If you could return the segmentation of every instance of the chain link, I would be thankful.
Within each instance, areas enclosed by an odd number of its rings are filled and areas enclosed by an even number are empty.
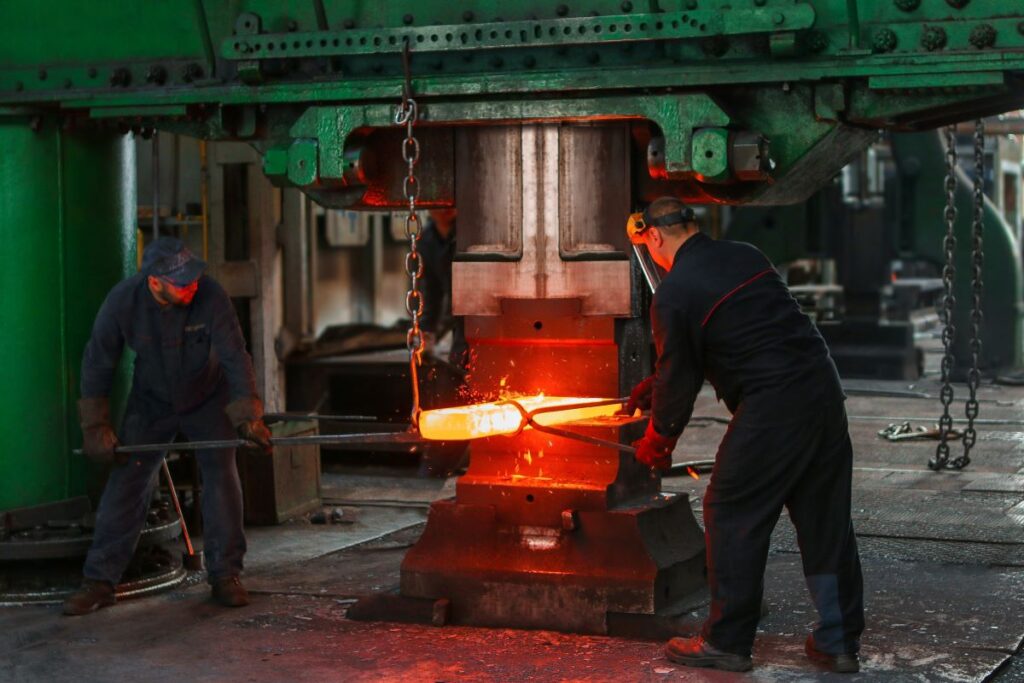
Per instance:
[[[412,99],[409,79],[408,48],[402,59],[406,70],[406,83],[403,92],[403,99],[395,113],[394,124],[406,127],[406,135],[402,142],[401,156],[407,167],[407,174],[403,182],[403,191],[408,204],[408,210],[405,220],[405,229],[409,244],[409,250],[405,260],[405,269],[409,278],[410,286],[406,294],[405,307],[411,321],[406,340],[409,356],[412,397],[411,419],[414,427],[418,425],[420,410],[420,398],[418,373],[422,360],[424,338],[419,324],[424,308],[424,299],[419,287],[423,272],[423,262],[417,246],[421,235],[421,222],[415,210],[420,192],[420,185],[414,171],[420,157],[420,143],[414,135],[414,125],[418,117],[417,103]]]
[[[950,126],[945,129],[946,153],[946,173],[944,185],[946,200],[944,216],[946,224],[946,233],[944,241],[945,262],[942,274],[944,293],[939,314],[943,325],[942,336],[944,351],[941,363],[941,378],[940,401],[943,407],[943,412],[938,422],[939,432],[939,441],[934,458],[929,461],[929,467],[934,470],[944,469],[948,466],[950,453],[949,440],[953,424],[950,408],[954,398],[951,376],[953,368],[953,343],[955,336],[954,314],[955,304],[954,294],[956,237],[954,229],[957,216],[956,199],[957,180],[956,176],[957,162],[957,146],[955,126]]]
[[[982,346],[981,338],[983,285],[982,274],[984,255],[983,246],[984,196],[984,125],[982,120],[978,118],[975,122],[974,143],[974,163],[972,242],[972,308],[970,316],[971,336],[969,347],[971,358],[971,366],[967,375],[967,382],[969,395],[965,405],[967,424],[962,436],[963,454],[952,462],[950,466],[955,469],[961,469],[970,463],[970,453],[977,439],[974,422],[979,413],[979,404],[977,398],[977,391],[980,381],[979,363]]]

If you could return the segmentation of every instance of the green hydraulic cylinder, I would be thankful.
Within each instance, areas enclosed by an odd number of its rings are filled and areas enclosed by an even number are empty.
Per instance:
[[[1024,367],[1024,276],[1022,272],[1021,250],[1012,229],[995,206],[986,197],[983,214],[983,247],[984,253],[982,310],[983,314],[981,368],[994,371]],[[944,239],[946,231],[944,178],[945,174],[945,146],[940,133],[928,132],[892,136],[893,153],[903,179],[904,225],[911,239],[913,252],[922,258],[941,265],[945,262]],[[956,238],[954,295],[955,301],[954,323],[956,328],[954,377],[962,377],[969,366],[970,313],[973,300],[971,284],[972,261],[973,182],[962,170],[958,168],[956,197],[957,217],[954,228]]]
[[[90,463],[70,451],[81,443],[76,407],[82,354],[96,313],[112,285],[135,270],[135,180],[134,147],[130,137],[108,130],[65,130],[53,119],[0,112],[0,510],[43,504],[79,495],[92,494],[100,473]],[[126,364],[122,364],[116,383],[115,410],[127,384]]]

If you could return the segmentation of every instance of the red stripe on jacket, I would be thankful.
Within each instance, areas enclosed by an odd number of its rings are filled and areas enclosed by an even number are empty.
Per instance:
[[[751,284],[762,277],[770,273],[774,272],[774,268],[769,268],[752,277],[736,287],[720,298],[712,307],[702,321],[701,328],[705,327],[711,317],[720,305],[721,305],[732,296],[745,287]]]

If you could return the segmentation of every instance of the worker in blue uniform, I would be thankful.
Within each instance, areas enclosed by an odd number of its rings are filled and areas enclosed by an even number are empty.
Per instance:
[[[98,508],[93,542],[84,564],[82,588],[65,601],[64,614],[82,615],[115,603],[114,589],[134,552],[163,457],[161,453],[115,454],[115,446],[170,441],[179,435],[191,440],[235,439],[237,434],[267,452],[271,448],[270,433],[263,421],[263,404],[257,395],[254,371],[232,303],[220,284],[204,273],[205,263],[176,238],[160,237],[145,248],[141,272],[120,282],[110,291],[98,314],[83,357],[79,411],[86,455],[113,466]],[[204,555],[214,599],[228,607],[248,604],[248,595],[240,580],[246,544],[243,528],[241,488],[233,448],[197,450],[196,456],[203,480]],[[119,439],[112,424],[109,401],[115,370],[126,346],[135,352],[133,380]]]
[[[658,359],[654,375],[636,387],[625,410],[650,409],[651,415],[644,437],[638,441],[636,459],[656,469],[668,469],[674,449],[691,416],[697,394],[706,378],[733,415],[720,446],[703,503],[711,611],[698,638],[672,638],[665,649],[668,659],[681,664],[741,671],[750,670],[752,646],[761,612],[763,581],[771,534],[784,506],[796,528],[806,580],[820,619],[804,646],[810,659],[836,672],[857,672],[859,641],[864,625],[862,575],[851,517],[852,450],[841,384],[824,341],[763,253],[748,244],[713,239],[700,232],[692,210],[672,197],[654,201],[644,213],[631,215],[627,229],[634,244],[645,246],[656,264],[668,272],[656,291],[650,311]]]

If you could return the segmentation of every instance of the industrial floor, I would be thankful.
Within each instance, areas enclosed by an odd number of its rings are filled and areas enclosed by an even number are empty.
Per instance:
[[[987,385],[982,389],[981,419],[997,421],[982,425],[972,464],[963,472],[932,473],[925,465],[935,448],[935,441],[886,442],[876,434],[889,423],[910,419],[914,425],[933,425],[939,408],[937,382],[928,379],[912,385],[896,382],[848,382],[850,424],[855,446],[854,518],[864,565],[868,627],[863,639],[862,674],[842,677],[817,671],[803,656],[802,645],[814,618],[804,584],[792,527],[784,518],[777,526],[765,581],[770,613],[762,622],[750,675],[691,670],[666,661],[659,642],[541,632],[353,622],[346,619],[346,610],[356,596],[396,589],[401,558],[420,533],[429,501],[453,494],[453,482],[384,473],[325,473],[324,498],[342,509],[341,523],[314,525],[303,519],[279,527],[251,529],[247,582],[254,596],[250,607],[232,610],[212,605],[200,576],[166,594],[128,601],[85,618],[62,618],[56,605],[0,609],[0,681],[150,681],[154,682],[497,681],[1024,681],[1024,658],[1020,654],[1024,621],[1024,388]],[[712,458],[725,425],[702,419],[689,428],[676,453],[676,461]],[[668,478],[665,489],[690,492],[697,514],[706,479]],[[711,417],[727,415],[705,391],[694,415]],[[962,414],[963,386],[957,387],[958,415]]]

